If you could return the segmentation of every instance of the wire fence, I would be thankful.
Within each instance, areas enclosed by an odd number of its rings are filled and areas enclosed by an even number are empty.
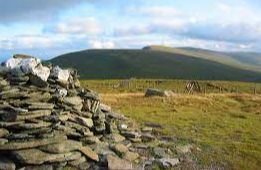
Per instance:
[[[192,81],[186,80],[172,80],[140,79],[128,79],[124,80],[81,80],[83,86],[103,93],[110,92],[143,92],[149,88],[153,88],[171,90],[176,93],[188,93],[186,88],[187,84]],[[197,81],[200,87],[200,93],[242,93],[257,94],[261,94],[261,83],[242,82],[226,81]]]

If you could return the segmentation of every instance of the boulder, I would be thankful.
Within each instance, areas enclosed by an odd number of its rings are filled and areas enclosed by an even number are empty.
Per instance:
[[[174,94],[172,91],[168,90],[163,90],[150,88],[146,90],[145,97],[152,97],[154,96],[167,97],[173,96]]]

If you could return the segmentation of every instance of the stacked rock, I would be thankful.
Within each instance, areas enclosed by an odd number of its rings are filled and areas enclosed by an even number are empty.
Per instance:
[[[42,65],[40,60],[33,57],[17,55],[3,63],[0,69],[0,169],[60,169],[64,167],[68,167],[76,169],[97,169],[101,168],[118,169],[129,169],[133,168],[131,162],[140,156],[136,153],[132,152],[122,143],[126,142],[125,137],[119,134],[119,130],[133,141],[140,140],[140,136],[135,132],[127,132],[123,124],[121,127],[118,122],[124,122],[124,116],[112,113],[110,107],[100,103],[99,97],[95,92],[82,88],[77,77],[77,71],[70,69],[64,70],[55,65],[55,67]],[[116,155],[124,155],[125,159],[121,159]]]

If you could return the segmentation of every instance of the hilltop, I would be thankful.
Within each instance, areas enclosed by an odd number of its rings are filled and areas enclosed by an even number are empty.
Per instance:
[[[155,78],[178,79],[188,79],[211,80],[227,80],[250,81],[261,81],[261,58],[259,53],[239,53],[219,52],[201,49],[191,48],[173,48],[161,46],[149,46],[142,49],[95,49],[79,51],[61,55],[49,61],[54,64],[58,64],[64,67],[73,67],[79,70],[82,79],[110,79],[129,78],[133,77],[140,78]]]

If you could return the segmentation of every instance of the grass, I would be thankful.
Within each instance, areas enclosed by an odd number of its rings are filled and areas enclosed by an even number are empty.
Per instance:
[[[104,86],[97,86],[93,89],[103,93],[101,96],[104,103],[112,106],[115,111],[122,113],[134,120],[142,126],[147,122],[157,123],[163,126],[163,129],[159,129],[158,132],[163,135],[174,136],[185,141],[192,141],[203,151],[195,153],[198,159],[197,163],[202,167],[223,167],[226,169],[259,169],[261,165],[261,95],[246,94],[243,89],[248,89],[252,84],[225,82],[217,82],[224,86],[229,84],[238,86],[242,93],[226,93],[222,94],[218,93],[212,93],[189,95],[181,93],[169,98],[164,98],[156,97],[148,98],[144,97],[144,93],[140,93],[141,89],[131,89],[123,91],[107,88],[107,91]],[[97,85],[98,81],[83,81],[82,84],[91,88],[94,84]],[[165,87],[170,87],[174,88],[176,81],[170,80],[172,83],[168,82]],[[104,81],[99,82],[101,85]],[[256,86],[260,87],[260,83]],[[111,81],[111,83],[118,80]],[[145,82],[147,80],[141,80]]]

